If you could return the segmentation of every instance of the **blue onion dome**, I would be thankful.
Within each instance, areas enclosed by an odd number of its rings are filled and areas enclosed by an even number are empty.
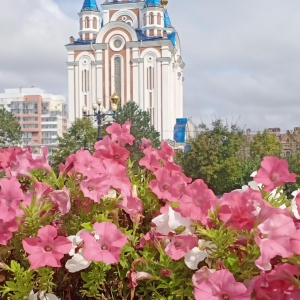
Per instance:
[[[171,26],[171,23],[167,10],[165,10],[164,15],[164,26],[167,27]]]
[[[81,10],[81,12],[84,11],[99,11],[96,1],[97,0],[85,0],[83,6]]]
[[[145,3],[145,7],[153,7],[151,6],[158,7],[162,7],[161,0],[146,0]]]

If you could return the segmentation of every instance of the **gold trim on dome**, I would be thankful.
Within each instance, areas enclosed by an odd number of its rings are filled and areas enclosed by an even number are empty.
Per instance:
[[[169,1],[167,0],[161,0],[161,3],[164,9],[166,9]]]

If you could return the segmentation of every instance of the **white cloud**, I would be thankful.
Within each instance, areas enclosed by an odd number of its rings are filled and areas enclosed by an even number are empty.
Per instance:
[[[300,42],[299,35],[300,21],[298,14],[300,7],[299,1],[291,0],[255,0],[243,1],[235,0],[219,1],[215,0],[183,1],[173,1],[169,5],[169,12],[173,24],[181,35],[183,57],[186,63],[185,76],[185,90],[186,116],[192,116],[195,123],[202,119],[209,122],[212,114],[238,122],[241,127],[245,126],[255,130],[271,127],[292,128],[300,124],[298,116],[298,105],[300,94],[299,78],[300,74]],[[189,9],[183,9],[186,4]]]
[[[17,87],[21,86],[25,87],[36,86],[45,89],[49,92],[54,93],[66,93],[67,80],[66,51],[64,45],[68,44],[70,33],[77,30],[77,22],[64,14],[58,5],[51,0],[17,0],[13,1],[1,1],[0,6],[0,38],[1,42],[0,53],[0,78],[4,78],[0,82],[0,90],[2,91],[6,88]]]

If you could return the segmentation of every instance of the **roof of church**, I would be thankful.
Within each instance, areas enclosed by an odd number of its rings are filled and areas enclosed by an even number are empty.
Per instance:
[[[96,1],[97,0],[85,0],[82,8],[81,11],[99,11]]]
[[[164,15],[164,26],[167,27],[171,26],[171,23],[167,10],[165,10]]]
[[[153,6],[157,7],[157,6],[161,7],[162,6],[161,4],[161,0],[146,0],[145,3],[145,7]]]

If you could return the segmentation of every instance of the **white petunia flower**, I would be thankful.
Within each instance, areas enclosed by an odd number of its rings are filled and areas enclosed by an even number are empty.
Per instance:
[[[293,213],[295,217],[295,218],[299,220],[300,219],[300,215],[298,209],[297,203],[296,202],[296,198],[300,192],[300,189],[297,190],[293,192],[292,191],[292,196],[294,196],[294,197],[291,202],[291,208]]]
[[[208,257],[208,253],[206,251],[202,251],[198,248],[200,247],[195,247],[185,254],[184,259],[185,263],[189,269],[195,270],[198,269],[198,263],[204,260]]]
[[[91,262],[86,260],[83,256],[82,253],[82,244],[83,240],[81,239],[80,234],[83,232],[88,232],[88,230],[84,229],[82,230],[81,230],[75,235],[67,237],[72,243],[72,247],[69,253],[69,255],[73,257],[67,261],[65,265],[66,268],[72,273],[85,269],[91,264]]]
[[[87,268],[90,266],[91,262],[86,260],[83,256],[83,255],[79,253],[75,253],[72,258],[67,261],[65,265],[66,269],[68,269],[70,273],[74,273]]]
[[[185,254],[184,258],[185,263],[190,269],[194,270],[198,269],[198,266],[199,262],[203,261],[208,258],[209,258],[209,255],[208,250],[211,250],[217,246],[208,241],[203,240],[199,240],[198,243],[198,247],[195,247]]]
[[[53,294],[49,293],[44,294],[46,293],[42,291],[35,293],[32,291],[31,291],[29,296],[29,300],[59,300],[61,299],[57,297]]]
[[[152,220],[152,221],[157,227],[156,226],[156,231],[161,234],[166,235],[170,232],[174,231],[175,230],[179,227],[185,227],[184,233],[183,231],[182,234],[187,234],[191,233],[190,224],[191,226],[191,219],[182,217],[180,213],[176,212],[170,207],[169,208],[168,212],[161,215],[160,215]]]

